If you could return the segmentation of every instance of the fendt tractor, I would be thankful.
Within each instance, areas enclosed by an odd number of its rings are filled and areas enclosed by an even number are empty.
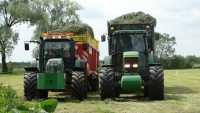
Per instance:
[[[66,92],[66,94],[71,94],[71,96],[77,99],[82,100],[87,97],[87,93],[89,89],[92,90],[98,90],[98,83],[97,68],[99,60],[98,41],[95,40],[92,29],[88,25],[82,24],[84,25],[72,25],[63,30],[60,29],[48,32],[45,32],[41,34],[40,41],[30,41],[27,43],[25,43],[25,50],[29,50],[29,42],[34,42],[38,43],[39,47],[37,62],[37,65],[35,66],[26,67],[25,70],[26,72],[24,76],[24,95],[27,100],[36,99],[42,99],[48,97],[48,91],[62,92]]]
[[[151,16],[140,12],[137,13],[132,13],[121,16],[115,19],[108,22],[108,36],[102,35],[101,39],[103,42],[107,38],[108,40],[109,56],[105,57],[104,62],[103,60],[102,68],[99,75],[100,79],[100,93],[101,99],[112,98],[118,97],[122,94],[133,93],[137,94],[143,91],[145,97],[151,100],[160,100],[164,99],[164,75],[162,67],[158,62],[156,58],[154,42],[154,41],[160,37],[154,34],[154,28],[156,24],[156,20]]]

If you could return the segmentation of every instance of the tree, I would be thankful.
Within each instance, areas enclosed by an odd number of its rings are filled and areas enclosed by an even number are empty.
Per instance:
[[[159,35],[159,39],[157,40],[156,40],[155,44],[156,52],[158,59],[169,57],[173,56],[175,51],[175,48],[174,47],[176,43],[176,40],[174,36],[170,36],[169,34],[163,33],[164,34],[156,33]]]
[[[15,44],[17,43],[18,35],[12,31],[12,27],[17,24],[24,22],[31,22],[33,23],[41,17],[36,11],[30,8],[28,0],[3,0],[1,1],[0,2],[0,15],[1,33],[2,33],[0,38],[1,42],[0,46],[1,46],[2,67],[2,72],[7,72],[6,57],[7,54],[12,52],[12,50]]]
[[[66,26],[69,24],[76,23],[80,23],[79,14],[78,16],[77,11],[81,9],[81,6],[77,3],[73,1],[67,0],[33,0],[31,4],[32,8],[37,10],[38,13],[41,13],[41,15],[44,15],[42,19],[36,22],[36,30],[35,30],[33,39],[38,39],[40,36],[42,31],[43,32],[54,30],[61,27]]]
[[[13,32],[8,26],[7,28],[7,25],[2,26],[4,25],[0,26],[0,51],[2,58],[1,57],[2,61],[2,72],[7,72],[8,70],[8,68],[6,62],[6,55],[10,55],[14,47],[15,44],[16,46],[18,39],[18,34]]]

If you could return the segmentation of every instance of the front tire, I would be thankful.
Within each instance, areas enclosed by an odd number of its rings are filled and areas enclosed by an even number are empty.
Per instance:
[[[149,73],[150,72],[148,84],[147,88],[148,86],[148,97],[152,100],[163,100],[164,98],[164,75],[163,70],[161,66],[151,66],[150,69]]]
[[[101,69],[99,76],[100,78],[99,82],[100,80],[100,96],[102,100],[106,99],[107,98],[114,98],[116,96],[115,93],[114,77],[114,73],[112,69],[110,68],[105,68]]]
[[[35,72],[27,72],[29,73],[25,73],[24,78],[24,95],[25,99],[29,100],[36,99],[44,99],[48,97],[48,91],[46,90],[38,90],[37,87],[37,73]]]
[[[87,98],[87,85],[86,78],[83,72],[73,72],[72,75],[72,86],[71,84],[72,90],[72,97],[77,98],[75,99],[84,100],[82,99]]]

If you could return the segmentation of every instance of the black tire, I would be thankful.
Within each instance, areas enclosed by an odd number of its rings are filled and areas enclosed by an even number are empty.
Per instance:
[[[148,81],[144,81],[144,97],[148,97],[149,96],[148,93]]]
[[[100,96],[102,100],[106,99],[107,98],[114,98],[116,96],[115,91],[114,77],[114,73],[112,69],[110,68],[104,68],[102,69],[101,70],[99,75],[100,89]]]
[[[119,83],[115,82],[114,85],[115,83],[114,89],[115,87],[115,97],[120,97],[121,87]]]
[[[35,72],[27,72],[29,73],[25,73],[24,78],[24,95],[25,99],[29,100],[36,99],[46,99],[48,96],[48,91],[46,90],[38,90],[37,87],[37,73]]]
[[[164,98],[164,75],[163,70],[161,66],[151,66],[149,70],[149,75],[150,73],[148,83],[147,89],[148,87],[147,93],[148,91],[148,97],[152,100],[163,100]]]
[[[91,91],[98,91],[99,86],[99,82],[98,77],[96,74],[92,74],[90,80],[89,78],[89,82],[91,89]]]
[[[71,86],[72,90],[72,97],[77,98],[75,99],[84,100],[82,99],[87,98],[87,85],[86,78],[83,72],[73,72],[72,75],[72,82]]]

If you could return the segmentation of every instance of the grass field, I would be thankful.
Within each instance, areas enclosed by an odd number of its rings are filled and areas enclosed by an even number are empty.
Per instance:
[[[148,101],[140,97],[129,96],[124,98],[120,98],[115,101],[111,100],[109,100],[101,101],[98,95],[96,94],[90,94],[87,100],[81,101],[73,100],[66,97],[67,98],[58,98],[59,102],[59,104],[56,110],[56,113],[200,113],[200,70],[198,69],[192,69],[190,70],[169,70],[165,71],[165,91],[166,99],[163,101]],[[23,78],[22,73],[17,73],[14,75],[5,75],[1,74],[0,77],[0,83],[6,84],[11,86],[16,90],[18,95],[23,98]],[[35,101],[33,102],[29,102],[32,103],[37,102]],[[50,97],[53,98],[55,97]]]

